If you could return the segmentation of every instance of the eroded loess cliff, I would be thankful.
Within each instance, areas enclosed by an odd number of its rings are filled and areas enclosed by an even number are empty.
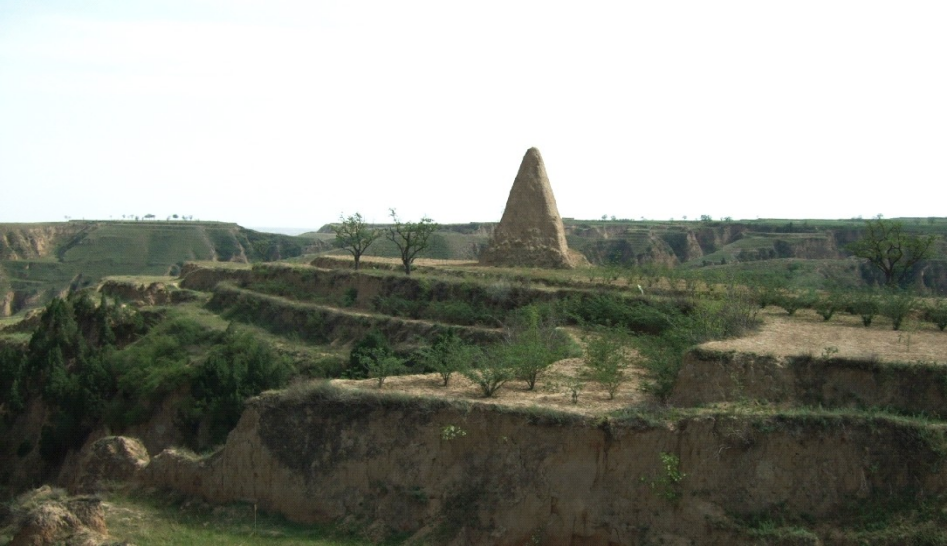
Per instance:
[[[0,260],[26,260],[44,258],[55,254],[61,244],[78,236],[88,229],[88,225],[80,223],[50,223],[48,224],[0,224]]]
[[[377,538],[399,531],[436,544],[498,544],[597,545],[671,543],[719,544],[744,542],[732,519],[773,510],[803,516],[815,526],[832,521],[840,510],[859,499],[921,491],[928,496],[944,493],[947,485],[943,468],[943,432],[885,419],[865,420],[836,415],[818,417],[694,414],[666,424],[650,423],[638,417],[593,420],[567,414],[503,409],[496,406],[354,393],[323,386],[267,394],[252,401],[222,450],[204,460],[169,450],[153,458],[144,472],[144,482],[206,497],[210,502],[251,501],[302,523],[343,519],[366,527]]]

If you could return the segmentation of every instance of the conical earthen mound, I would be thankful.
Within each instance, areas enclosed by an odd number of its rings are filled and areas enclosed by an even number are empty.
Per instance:
[[[489,245],[480,255],[481,265],[502,266],[517,266],[555,268],[571,268],[575,265],[568,248],[562,222],[541,155],[537,148],[530,148],[525,155],[513,184],[501,221],[494,232]]]

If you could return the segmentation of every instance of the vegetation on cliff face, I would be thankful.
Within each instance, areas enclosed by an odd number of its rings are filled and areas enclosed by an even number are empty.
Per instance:
[[[31,401],[41,400],[47,410],[47,418],[39,438],[26,439],[21,458],[37,447],[42,460],[52,468],[61,463],[68,452],[79,448],[93,429],[104,426],[120,430],[147,420],[169,395],[183,391],[177,405],[179,436],[194,449],[221,443],[241,414],[244,400],[264,390],[285,385],[294,369],[288,358],[277,355],[271,347],[235,327],[219,332],[171,312],[145,314],[132,308],[116,305],[103,296],[97,304],[83,291],[64,298],[55,298],[47,305],[25,351],[6,345],[0,351],[0,388],[5,395],[0,410],[4,422],[10,424],[27,409]]]

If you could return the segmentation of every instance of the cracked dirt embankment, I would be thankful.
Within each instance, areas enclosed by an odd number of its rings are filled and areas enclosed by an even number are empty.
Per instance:
[[[595,419],[564,413],[339,390],[325,385],[263,395],[252,401],[222,450],[204,460],[169,450],[155,457],[145,471],[147,483],[202,496],[215,503],[250,500],[301,523],[345,519],[370,527],[377,536],[398,532],[437,538],[437,543],[525,544],[535,536],[547,545],[651,543],[660,540],[734,540],[731,514],[753,514],[775,509],[810,517],[817,522],[830,521],[837,510],[854,500],[920,489],[929,494],[947,493],[947,477],[943,469],[944,428],[884,418],[871,420],[839,414],[819,416],[694,414],[663,425],[639,418]],[[674,455],[684,478],[672,481],[661,455]]]

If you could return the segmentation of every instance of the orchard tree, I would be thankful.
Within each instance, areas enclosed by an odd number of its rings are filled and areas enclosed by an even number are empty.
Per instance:
[[[352,254],[354,258],[354,268],[358,271],[361,257],[372,243],[382,235],[380,230],[371,228],[358,212],[348,217],[340,216],[340,224],[331,226],[336,236],[335,241],[336,245]]]
[[[430,237],[439,226],[431,219],[425,216],[418,222],[403,222],[398,218],[395,209],[390,209],[390,215],[394,224],[385,231],[385,237],[396,245],[399,250],[401,259],[406,274],[410,276],[412,265],[418,254],[428,248],[430,241]]]
[[[924,236],[905,234],[902,222],[884,220],[880,216],[873,220],[866,220],[866,232],[862,239],[848,245],[847,249],[856,256],[867,260],[869,264],[881,271],[885,278],[885,284],[890,287],[902,286],[906,283],[913,268],[917,263],[930,257],[933,252],[933,243],[936,238],[932,235]]]
[[[628,342],[626,334],[619,329],[602,329],[587,341],[585,360],[585,364],[591,378],[602,385],[608,393],[610,400],[614,399],[616,393],[623,382],[627,379],[626,370],[629,366],[628,357]]]

